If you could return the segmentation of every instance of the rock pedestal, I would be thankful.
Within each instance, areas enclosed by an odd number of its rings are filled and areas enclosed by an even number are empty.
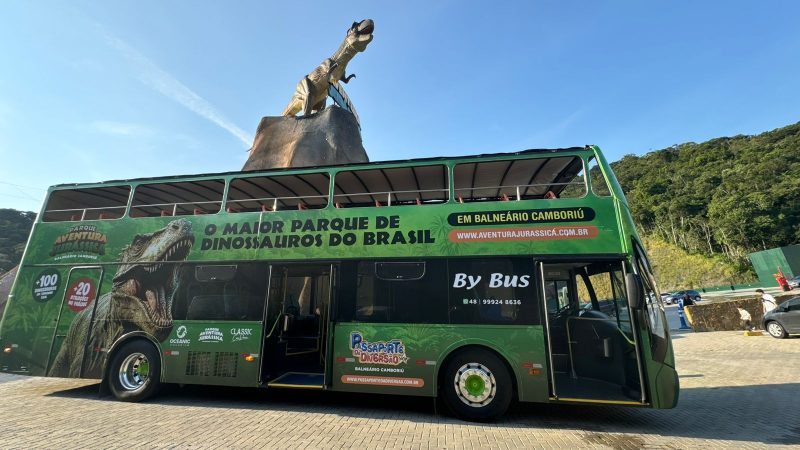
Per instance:
[[[330,107],[318,113],[302,117],[282,116],[262,118],[247,160],[242,169],[244,171],[263,170],[272,168],[297,167],[343,164],[369,161],[366,151],[363,147],[359,127],[354,116],[349,112],[337,107]]]

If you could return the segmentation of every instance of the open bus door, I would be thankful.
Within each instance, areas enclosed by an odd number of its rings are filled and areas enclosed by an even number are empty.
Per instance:
[[[643,404],[645,400],[642,389],[643,383],[639,353],[639,345],[626,295],[623,261],[612,261],[539,263],[539,273],[545,305],[550,369],[550,396],[552,400],[620,404]]]
[[[261,381],[271,387],[280,387],[322,389],[326,384],[325,378],[329,332],[329,322],[332,293],[332,283],[335,278],[335,264],[287,264],[271,266],[269,295],[267,301]]]

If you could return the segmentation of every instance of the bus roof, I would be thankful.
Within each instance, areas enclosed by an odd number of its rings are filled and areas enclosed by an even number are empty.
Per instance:
[[[528,155],[529,154],[552,153],[584,151],[590,149],[591,144],[584,147],[575,147],[552,149],[531,149],[515,152],[485,153],[475,155],[447,156],[377,161],[332,165],[276,168],[271,168],[262,170],[215,172],[199,174],[189,174],[152,177],[145,177],[126,179],[108,180],[100,182],[82,183],[64,183],[51,186],[51,188],[75,187],[111,183],[123,183],[147,181],[168,180],[187,178],[195,178],[244,174],[256,174],[265,172],[276,173],[290,171],[348,167],[363,167],[406,163],[435,162],[455,160],[463,160],[479,158]]]

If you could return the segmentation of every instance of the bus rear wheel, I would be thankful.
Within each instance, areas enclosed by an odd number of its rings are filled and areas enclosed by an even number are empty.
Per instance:
[[[444,369],[441,392],[444,402],[448,408],[455,416],[464,420],[475,421],[488,421],[496,418],[504,413],[508,408],[511,402],[513,390],[511,377],[503,361],[490,351],[481,349],[469,349],[454,356],[448,363]]]
[[[111,392],[118,400],[132,402],[142,401],[153,395],[158,389],[160,382],[160,361],[158,353],[152,344],[141,340],[137,340],[126,343],[115,353],[110,364],[107,379]]]

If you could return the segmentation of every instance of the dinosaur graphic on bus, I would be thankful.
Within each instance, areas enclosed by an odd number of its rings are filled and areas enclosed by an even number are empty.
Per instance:
[[[170,222],[163,228],[151,233],[136,235],[130,245],[123,248],[118,258],[119,268],[114,276],[112,290],[100,297],[94,308],[86,308],[76,315],[64,341],[49,371],[50,376],[97,378],[102,377],[102,368],[105,353],[120,336],[127,332],[141,330],[162,342],[172,331],[172,298],[177,286],[178,262],[185,260],[194,242],[191,221],[179,219]],[[85,359],[85,371],[80,372]]]

